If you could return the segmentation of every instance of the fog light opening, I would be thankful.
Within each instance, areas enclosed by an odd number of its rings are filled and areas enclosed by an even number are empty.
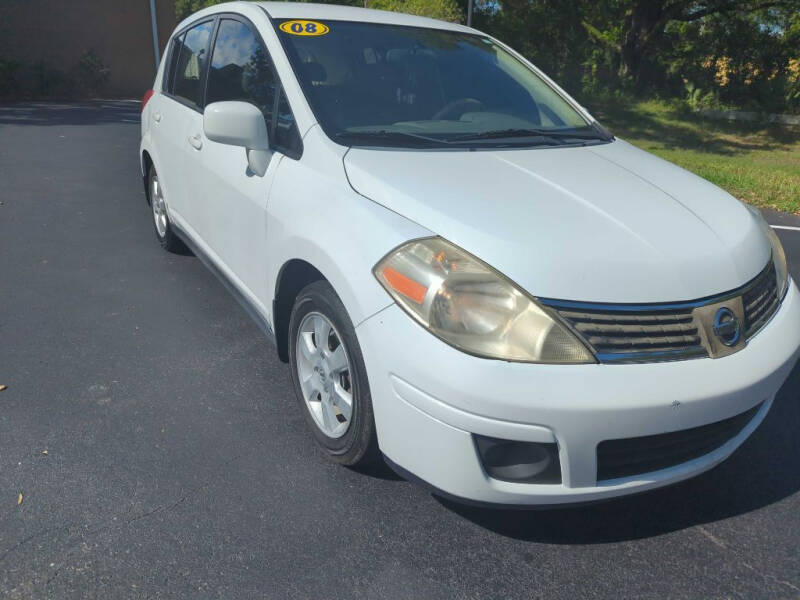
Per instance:
[[[475,435],[475,439],[478,452],[485,471],[491,478],[506,481],[522,483],[561,483],[561,476],[557,445],[553,443],[548,444],[497,439]]]

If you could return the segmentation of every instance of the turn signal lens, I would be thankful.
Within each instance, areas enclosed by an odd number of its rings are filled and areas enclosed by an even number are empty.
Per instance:
[[[588,349],[546,309],[495,270],[463,250],[440,238],[428,238],[410,242],[392,252],[377,264],[373,272],[396,302],[432,333],[462,351],[484,357],[515,361],[549,363],[579,363],[596,362]]]
[[[423,303],[427,290],[425,286],[407,277],[390,266],[386,266],[382,271],[382,276],[388,284],[393,290],[420,305]]]

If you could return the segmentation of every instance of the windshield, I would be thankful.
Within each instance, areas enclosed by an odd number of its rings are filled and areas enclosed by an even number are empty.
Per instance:
[[[343,145],[394,147],[442,147],[455,146],[486,147],[590,144],[608,141],[611,137],[601,127],[591,124],[539,76],[489,38],[474,34],[424,28],[343,21],[302,21],[278,20],[278,33],[317,120],[328,136]],[[313,34],[306,33],[309,22]]]

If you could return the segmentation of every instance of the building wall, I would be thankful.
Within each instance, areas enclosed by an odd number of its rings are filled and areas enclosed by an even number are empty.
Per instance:
[[[91,49],[111,69],[109,78],[102,95],[112,97],[139,97],[152,83],[155,71],[149,0],[0,0],[0,59],[15,60],[25,64],[31,64],[40,61],[66,72],[75,67],[84,52]],[[176,23],[174,12],[174,0],[156,0],[156,7],[161,53]]]

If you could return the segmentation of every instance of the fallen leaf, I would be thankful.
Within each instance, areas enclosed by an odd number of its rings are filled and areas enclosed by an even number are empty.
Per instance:
[[[8,388],[7,387],[6,385],[1,385],[0,383],[0,391],[3,391]]]
[[[22,504],[23,502],[23,495],[21,492],[18,494],[17,503],[18,506]]]

